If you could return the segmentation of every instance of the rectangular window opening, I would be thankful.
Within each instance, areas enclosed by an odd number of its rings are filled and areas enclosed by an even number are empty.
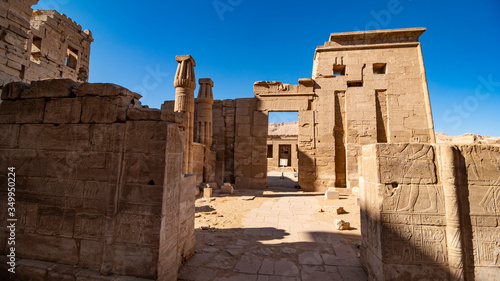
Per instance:
[[[374,63],[373,66],[373,74],[377,75],[378,74],[385,74],[386,72],[386,63]]]
[[[273,158],[273,145],[267,145],[267,158]]]
[[[76,70],[77,66],[78,56],[78,50],[70,46],[68,46],[67,53],[66,62],[66,66],[67,66],[75,70]]]
[[[347,82],[347,86],[350,87],[361,87],[363,86],[363,82],[361,81],[350,81],[352,82]]]
[[[41,49],[42,39],[39,37],[35,35],[33,35],[33,40],[31,50],[31,61],[38,62],[41,55]]]
[[[335,77],[340,76],[344,76],[345,74],[345,70],[346,66],[344,65],[334,65],[333,68],[333,76]]]

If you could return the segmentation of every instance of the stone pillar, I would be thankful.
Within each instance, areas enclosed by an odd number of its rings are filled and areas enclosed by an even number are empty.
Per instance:
[[[196,118],[197,130],[195,130],[195,141],[205,145],[208,148],[210,148],[212,144],[212,125],[213,119],[212,115],[213,95],[212,88],[214,84],[210,78],[206,78],[198,80],[200,85],[198,96],[196,100]]]
[[[193,153],[192,149],[193,141],[194,115],[194,91],[196,88],[196,82],[194,68],[196,64],[193,58],[189,55],[176,56],[176,60],[179,64],[175,75],[174,86],[176,89],[174,112],[186,112],[188,119],[187,132],[186,134],[187,138],[184,157],[183,168],[183,174],[191,174],[193,165]]]
[[[446,229],[448,256],[450,279],[454,281],[464,280],[463,241],[463,235],[461,230],[460,217],[459,194],[458,187],[456,183],[457,179],[456,174],[457,157],[455,157],[456,151],[455,147],[447,145],[438,146],[439,150],[440,169],[442,180],[445,203],[446,225]]]

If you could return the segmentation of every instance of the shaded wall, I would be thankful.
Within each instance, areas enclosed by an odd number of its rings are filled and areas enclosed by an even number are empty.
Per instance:
[[[16,257],[25,260],[34,260],[71,266],[74,270],[67,274],[74,275],[84,268],[105,274],[136,276],[154,279],[175,280],[180,263],[194,252],[194,177],[182,178],[183,141],[185,137],[185,115],[144,108],[140,104],[138,95],[114,84],[80,84],[68,79],[35,81],[30,84],[12,83],[4,86],[0,108],[0,169],[7,172],[7,167],[16,167],[16,216],[18,220],[16,227]],[[28,266],[20,266],[16,273],[39,280],[46,274],[45,270],[33,270]],[[9,249],[6,241],[8,234],[5,229],[0,234],[0,252],[5,255]],[[1,193],[0,208],[7,210],[7,193],[5,189]],[[7,186],[5,173],[0,178],[0,184]],[[1,211],[1,219],[6,221],[6,213]]]
[[[500,235],[499,217],[500,161],[500,146],[488,145],[440,145],[418,144],[379,144],[363,146],[361,178],[361,218],[362,244],[361,258],[372,280],[420,280],[434,278],[441,280],[494,280],[500,271],[500,252],[498,242]]]

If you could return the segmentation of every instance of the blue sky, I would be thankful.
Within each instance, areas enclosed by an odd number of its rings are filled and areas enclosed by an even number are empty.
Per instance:
[[[468,132],[500,137],[500,51],[500,1],[445,1],[411,0],[357,1],[301,1],[219,0],[153,1],[41,0],[34,8],[55,9],[69,16],[84,28],[92,30],[95,41],[91,48],[90,82],[108,82],[122,85],[143,95],[142,103],[158,109],[164,100],[174,100],[173,81],[176,67],[175,55],[190,54],[196,59],[196,78],[212,78],[215,84],[214,93],[216,99],[253,97],[253,82],[263,80],[276,80],[295,85],[299,78],[311,78],[314,49],[328,40],[330,33],[364,30],[418,27],[427,27],[421,38],[436,132],[458,135]],[[294,118],[282,113],[278,120],[288,121]]]

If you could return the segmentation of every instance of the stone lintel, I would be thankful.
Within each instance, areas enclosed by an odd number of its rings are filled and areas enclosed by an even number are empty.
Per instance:
[[[269,94],[274,95],[314,95],[314,87],[315,83],[313,79],[309,78],[305,78],[303,79],[299,79],[298,85],[294,85],[283,83],[279,81],[258,81],[254,83],[254,91],[255,95]]]
[[[419,38],[426,30],[426,28],[405,28],[403,29],[375,30],[373,31],[362,31],[339,33],[331,33],[329,41],[325,43],[325,46],[352,45],[380,44],[389,43],[399,43],[418,42]]]

